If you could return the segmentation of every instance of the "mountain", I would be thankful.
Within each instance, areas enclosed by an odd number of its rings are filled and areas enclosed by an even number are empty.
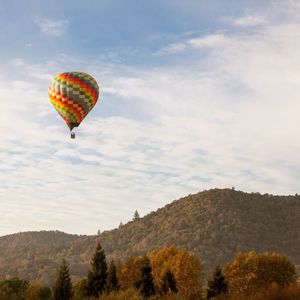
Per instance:
[[[56,274],[56,270],[64,257],[70,263],[70,272],[75,280],[85,276],[97,242],[100,241],[108,257],[123,260],[130,256],[140,255],[163,246],[173,244],[185,248],[199,257],[208,273],[218,264],[223,265],[232,259],[237,252],[254,250],[259,252],[266,251],[275,251],[284,254],[296,264],[300,266],[300,196],[276,196],[267,194],[247,193],[230,189],[212,189],[179,199],[143,217],[130,222],[114,230],[106,231],[99,235],[89,236],[70,235],[57,231],[26,232],[9,235],[0,238],[0,278],[7,278],[17,276],[24,279],[41,281],[45,284],[52,285]]]

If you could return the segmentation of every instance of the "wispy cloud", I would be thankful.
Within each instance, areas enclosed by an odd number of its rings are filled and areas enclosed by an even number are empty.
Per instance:
[[[300,67],[299,51],[300,43],[300,24],[291,22],[257,27],[254,32],[217,32],[188,39],[181,39],[176,43],[163,47],[165,53],[172,52],[177,60],[153,68],[115,64],[102,60],[65,56],[55,62],[47,62],[43,65],[33,64],[20,57],[12,61],[9,70],[14,72],[14,78],[10,80],[5,69],[1,69],[0,94],[0,110],[4,112],[0,119],[0,191],[2,218],[1,234],[20,230],[59,229],[71,232],[90,233],[117,226],[119,222],[131,219],[133,211],[137,208],[142,215],[186,194],[213,187],[235,187],[242,190],[278,193],[299,193],[300,159],[299,129]],[[59,65],[60,69],[76,69],[90,72],[103,87],[99,102],[77,130],[77,138],[70,141],[67,127],[51,106],[47,96],[47,87],[50,77],[56,74]]]
[[[157,54],[161,55],[168,54],[174,54],[186,51],[187,50],[204,48],[208,49],[213,48],[219,48],[224,46],[230,42],[230,37],[223,35],[225,34],[221,34],[215,33],[217,34],[212,34],[195,38],[193,38],[187,39],[178,43],[173,43],[166,46],[159,50]]]
[[[226,45],[230,40],[230,38],[229,37],[222,34],[211,34],[213,35],[209,35],[202,37],[191,39],[186,42],[186,44],[190,45],[193,48],[198,48],[196,49],[203,48],[213,48],[222,47]]]
[[[36,18],[35,21],[41,32],[47,35],[52,36],[59,37],[65,34],[66,31],[69,23],[70,22],[66,19],[61,20],[57,20],[46,18]]]
[[[231,21],[231,23],[233,26],[244,27],[252,27],[262,25],[266,25],[268,22],[266,18],[262,16],[252,15],[248,15],[250,16],[243,16],[245,17],[235,19]]]
[[[53,75],[49,73],[49,70],[47,70],[47,67],[35,64],[30,64],[26,62],[21,58],[16,58],[12,60],[12,65],[17,68],[20,73],[26,73],[27,75],[28,76],[39,79],[46,80],[50,81],[52,79]]]

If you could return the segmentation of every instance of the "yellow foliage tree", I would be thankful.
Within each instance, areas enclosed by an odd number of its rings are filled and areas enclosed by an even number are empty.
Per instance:
[[[283,255],[276,253],[270,253],[266,252],[261,254],[252,251],[248,253],[240,253],[229,263],[224,267],[224,273],[229,286],[230,293],[236,293],[253,294],[257,291],[268,286],[273,283],[283,286],[290,284],[296,280],[295,266]]]
[[[140,271],[143,264],[143,256],[140,256],[136,257],[130,258],[122,264],[121,265],[118,269],[118,277],[120,285],[122,290],[126,290],[131,288],[135,286],[135,283],[139,280],[140,276]]]
[[[179,294],[180,293],[187,296],[190,295],[198,295],[202,293],[203,275],[203,267],[199,260],[196,256],[189,253],[183,249],[178,249],[174,246],[170,246],[168,247],[164,247],[158,250],[151,252],[149,256],[152,268],[152,272],[156,286],[160,291],[162,283],[162,278],[166,270],[169,269],[173,274],[175,278]]]

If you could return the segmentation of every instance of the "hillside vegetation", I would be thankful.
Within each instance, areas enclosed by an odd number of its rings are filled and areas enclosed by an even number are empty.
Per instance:
[[[247,252],[253,250],[258,252],[269,251],[274,251],[284,254],[296,264],[300,264],[300,196],[284,196],[262,195],[258,193],[246,193],[229,189],[213,189],[185,197],[175,201],[156,211],[149,214],[142,218],[132,221],[117,229],[104,232],[100,235],[90,236],[71,235],[56,231],[27,232],[0,237],[0,278],[4,279],[15,276],[32,281],[37,280],[45,284],[52,285],[59,265],[64,257],[70,265],[70,273],[75,281],[85,276],[96,244],[100,240],[108,257],[121,260],[133,256],[143,254],[170,244],[182,247],[197,255],[204,265],[206,272],[210,272],[218,264],[223,265],[232,259],[237,252]]]

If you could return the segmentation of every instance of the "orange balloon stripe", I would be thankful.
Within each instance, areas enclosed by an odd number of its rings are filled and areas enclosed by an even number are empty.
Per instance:
[[[72,84],[75,87],[81,88],[79,89],[84,92],[92,101],[94,105],[96,104],[98,96],[98,92],[96,91],[92,85],[86,83],[75,77],[69,75],[62,74],[57,76],[57,78],[58,78],[68,82],[68,84]]]
[[[68,84],[73,86],[73,88],[77,88],[81,91],[79,92],[83,92],[88,100],[91,101],[91,105],[94,106],[96,104],[98,95],[93,92],[93,90],[88,87],[83,85],[83,83],[78,80],[79,81],[74,80],[70,80],[69,82],[68,80]]]
[[[77,102],[74,102],[73,99],[69,98],[65,95],[62,95],[60,92],[56,92],[54,97],[59,101],[59,99],[63,99],[65,100],[61,100],[61,105],[65,107],[67,107],[73,110],[76,115],[78,115],[81,120],[82,120],[84,115],[86,114],[85,110],[81,104]],[[70,105],[67,101],[72,102]]]
[[[52,102],[51,100],[51,102],[55,108],[58,112],[59,114],[65,121],[68,125],[71,123],[76,122],[76,123],[78,122],[75,115],[74,115],[72,111],[71,111],[67,108],[63,107],[63,108],[56,102]]]
[[[61,97],[59,96],[58,98],[56,95],[52,95],[50,96],[52,103],[56,106],[60,105],[62,107],[66,110],[66,112],[70,114],[70,113],[74,115],[76,119],[77,123],[79,123],[81,122],[83,118],[81,114],[76,107],[75,107],[67,102],[68,101],[63,101]],[[71,121],[69,120],[68,120],[69,122]]]
[[[80,115],[75,111],[64,101],[62,101],[61,97],[56,97],[56,95],[49,95],[52,103],[58,111],[61,116],[63,115],[63,111],[64,112],[67,114],[72,116],[76,121],[76,122],[80,120]],[[67,120],[70,122],[73,120]],[[67,116],[66,118],[68,119]]]

